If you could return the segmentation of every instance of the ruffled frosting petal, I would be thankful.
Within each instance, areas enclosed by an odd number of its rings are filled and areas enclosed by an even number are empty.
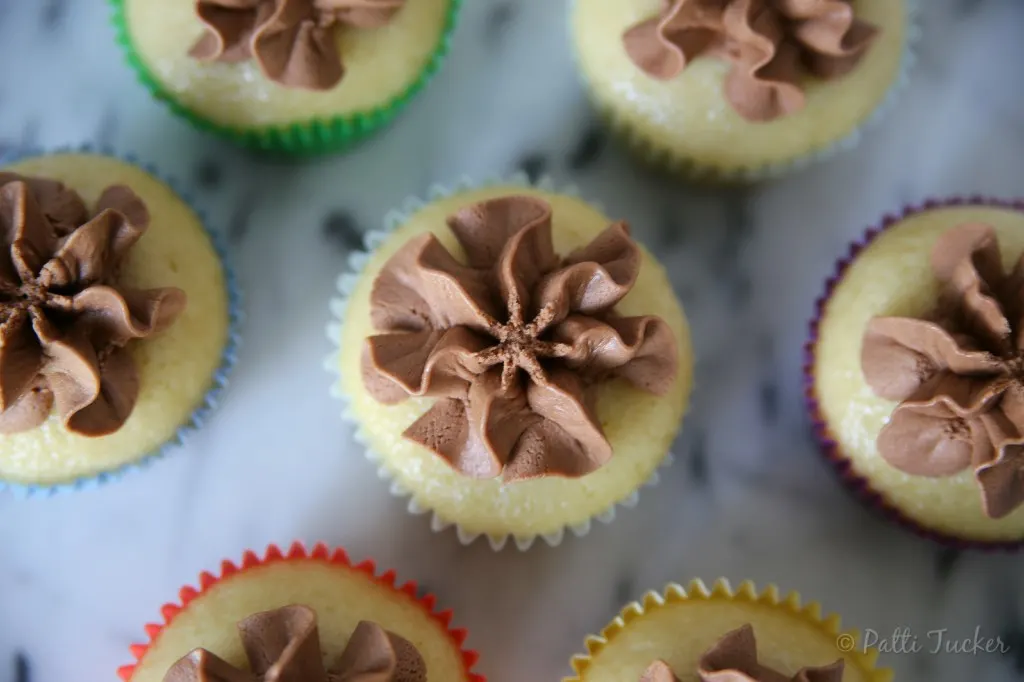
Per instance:
[[[329,90],[339,83],[345,73],[338,47],[336,28],[340,25],[366,29],[386,25],[405,4],[405,0],[198,0],[196,13],[206,30],[189,52],[192,57],[204,61],[240,62],[254,58],[267,78],[284,86],[312,90]]]
[[[46,178],[26,177],[7,172],[0,172],[0,186],[13,182],[24,182],[40,206],[43,213],[60,236],[66,234],[78,227],[88,218],[88,212],[84,202],[78,193],[58,181]]]
[[[137,196],[126,188],[108,188],[101,197],[97,205],[97,215],[67,236],[61,243],[55,254],[41,269],[37,277],[38,285],[60,291],[72,286],[90,286],[110,278],[131,248],[145,232],[149,221],[148,211]]]
[[[244,649],[252,671],[257,677],[282,682],[328,682],[328,676],[324,666],[315,614],[313,610],[305,606],[291,605],[271,611],[254,614],[238,623],[238,627]]]
[[[427,411],[403,432],[404,437],[425,447],[444,459],[455,470],[469,477],[483,479],[496,477],[501,471],[504,462],[494,457],[482,442],[480,434],[471,429],[467,411],[467,401],[451,398],[440,398]]]
[[[271,17],[258,28],[252,42],[252,50],[266,76],[272,80],[292,87],[315,90],[329,89],[338,84],[344,73],[333,26],[318,16],[318,12],[309,0],[278,0],[278,7]]]
[[[447,225],[454,235],[465,253],[468,267],[484,270],[495,267],[511,239],[523,231],[536,229],[540,238],[536,243],[537,256],[542,259],[542,266],[553,267],[557,262],[551,242],[551,227],[552,213],[549,205],[544,201],[526,196],[513,195],[483,201],[462,208],[447,219]]]
[[[650,316],[617,318],[613,317],[604,321],[574,314],[553,329],[553,337],[565,344],[569,349],[562,359],[571,367],[588,377],[619,376],[648,392],[663,395],[672,387],[678,368],[678,353],[674,335],[668,325],[659,318]]]
[[[49,416],[53,406],[53,395],[40,378],[31,387],[25,391],[8,407],[0,412],[0,433],[15,433],[35,428],[44,423]]]
[[[418,332],[384,334],[370,337],[364,349],[363,374],[365,384],[375,399],[387,403],[399,402],[410,396],[431,396],[466,397],[470,382],[483,369],[475,355],[489,344],[487,339],[465,327],[456,327],[442,331],[426,330]]]
[[[524,209],[519,209],[520,213],[532,209],[539,211],[535,220],[523,224],[521,228],[506,224],[498,224],[497,236],[510,228],[495,266],[500,294],[505,304],[507,321],[520,326],[537,315],[544,301],[534,301],[535,289],[545,273],[557,265],[558,261],[553,248],[551,230],[551,214],[546,205],[527,199],[517,200],[514,198],[500,202],[526,205]]]
[[[39,271],[58,248],[58,236],[52,224],[46,217],[37,199],[32,192],[29,185],[24,182],[9,182],[0,189],[0,218],[4,223],[4,230],[10,241],[10,261],[20,283],[28,283],[34,281]]]
[[[196,10],[197,16],[204,25],[204,33],[191,49],[189,53],[193,58],[203,61],[219,61],[229,63],[245,61],[252,57],[251,43],[258,27],[268,19],[273,12],[273,3],[262,0],[198,0]]]
[[[554,320],[560,320],[570,313],[577,312],[588,315],[600,314],[609,311],[631,290],[638,276],[641,262],[639,247],[630,237],[628,227],[623,223],[617,223],[607,228],[586,246],[570,254],[566,259],[563,267],[548,275],[539,285],[539,308],[554,310]]]
[[[804,667],[792,677],[780,673],[759,663],[755,635],[751,625],[747,624],[723,636],[713,647],[703,654],[698,663],[698,676],[702,682],[842,682],[844,666],[844,662],[841,658],[828,666]]]
[[[961,419],[942,401],[927,405],[900,405],[893,413],[889,421],[882,429],[878,437],[878,451],[888,463],[901,470],[914,475],[937,477],[955,474],[971,464],[976,438],[980,436],[965,420]]]
[[[144,338],[163,332],[180,316],[187,304],[187,298],[184,292],[176,288],[166,288],[147,290],[117,290],[109,286],[92,286],[72,297],[72,312],[78,316],[78,324],[88,329],[91,338],[101,346],[113,345],[122,346],[130,340]]]
[[[368,621],[361,621],[352,635],[331,677],[331,682],[427,682],[425,662],[416,648],[407,640]]]
[[[1004,447],[997,459],[978,468],[976,476],[981,486],[983,506],[986,513],[989,517],[997,519],[1007,516],[1024,503],[1024,444],[1018,443]]]
[[[214,654],[202,649],[196,649],[178,661],[171,667],[163,678],[163,682],[259,682],[258,678],[251,673],[239,670]]]
[[[42,346],[46,360],[41,372],[54,396],[55,407],[67,427],[88,435],[97,435],[115,430],[124,422],[138,393],[138,384],[133,369],[126,375],[123,359],[114,359],[114,379],[126,379],[125,386],[106,386],[112,392],[102,395],[103,383],[99,357],[82,328],[72,329],[70,333],[63,333],[37,309],[32,316],[33,329]],[[86,412],[96,402],[95,408]]]
[[[852,5],[846,0],[775,0],[781,14],[796,22],[792,30],[795,38],[806,47],[805,64],[811,73],[822,78],[836,78],[847,74],[856,66],[873,43],[879,32],[877,28],[856,18]]]
[[[896,401],[908,399],[939,372],[949,371],[955,374],[996,375],[1002,371],[1004,364],[999,358],[985,351],[972,349],[956,339],[938,324],[930,321],[907,318],[886,317],[873,319],[869,322],[862,345],[861,360],[865,380],[875,393],[881,397]]]
[[[462,326],[483,330],[488,329],[496,317],[500,317],[500,302],[488,283],[490,273],[465,266],[456,261],[432,233],[413,238],[395,254],[375,281],[371,294],[371,320],[376,328],[387,331],[434,329]]]
[[[802,110],[806,99],[799,81],[804,70],[822,78],[835,78],[846,74],[856,66],[866,53],[877,33],[876,28],[856,18],[848,0],[676,0],[664,3],[660,13],[629,28],[623,35],[625,50],[636,65],[652,77],[666,79],[674,77],[694,59],[704,54],[724,57],[733,63],[724,86],[726,97],[741,116],[753,122],[770,121]]]
[[[466,254],[467,264],[472,268],[482,271],[493,269],[497,274],[498,294],[505,305],[506,315],[501,316],[520,325],[537,314],[539,306],[531,298],[538,283],[545,273],[557,266],[558,262],[552,242],[552,212],[546,202],[524,196],[508,196],[478,203],[462,209],[448,219],[447,223]]]
[[[1016,384],[1007,388],[997,408],[980,416],[979,421],[993,447],[985,451],[976,450],[974,456],[975,474],[981,488],[983,506],[987,515],[993,518],[1001,518],[1008,515],[1024,502],[1024,421],[1024,388]]]
[[[43,351],[33,329],[28,311],[20,309],[7,312],[0,324],[0,412],[6,413],[11,410],[16,403],[24,398],[36,384],[38,375],[44,361]]]
[[[664,0],[661,15],[641,22],[629,28],[623,36],[624,48],[634,63],[650,76],[662,80],[670,79],[681,73],[688,63],[714,45],[723,30],[723,18],[719,8],[687,0]]]
[[[764,0],[734,0],[726,9],[724,14],[729,40],[729,50],[734,54],[732,67],[726,79],[725,90],[728,99],[742,116],[752,121],[768,121],[800,111],[805,103],[805,96],[798,84],[800,73],[800,48],[784,40],[785,34],[781,19],[775,13],[764,11]]]
[[[524,429],[506,466],[503,477],[506,482],[529,479],[547,475],[580,477],[597,470],[611,459],[613,449],[604,435],[582,383],[575,373],[561,368],[549,372],[549,381],[544,384],[530,383],[527,389],[527,399],[530,411],[541,419],[532,422]]]
[[[943,297],[955,324],[962,325],[978,344],[999,353],[1009,353],[1014,349],[1010,324],[998,300],[1005,277],[998,243],[994,230],[988,225],[971,223],[946,232],[939,240],[933,252],[932,266],[937,278],[945,287]]]

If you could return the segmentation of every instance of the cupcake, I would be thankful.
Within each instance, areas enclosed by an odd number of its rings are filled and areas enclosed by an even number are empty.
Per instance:
[[[859,130],[875,117],[908,70],[913,29],[909,0],[726,0],[710,3],[699,0],[574,0],[570,23],[577,62],[592,99],[608,121],[646,161],[689,176],[715,181],[748,181],[766,178],[852,143]]]
[[[744,582],[735,592],[725,580],[718,580],[710,590],[698,579],[685,586],[670,584],[662,594],[648,592],[640,603],[629,604],[599,635],[586,638],[587,653],[572,658],[573,675],[562,682],[677,682],[693,680],[703,682],[891,682],[892,672],[875,666],[878,652],[859,644],[856,632],[841,632],[838,615],[822,618],[820,606],[814,602],[802,607],[799,595],[792,592],[783,599],[774,585],[759,593],[751,582]]]
[[[23,159],[0,169],[0,215],[7,227],[0,274],[0,485],[27,492],[59,490],[107,480],[177,444],[211,409],[233,361],[237,312],[233,281],[199,216],[166,184],[142,168],[113,157],[89,153],[58,153]]]
[[[692,382],[692,357],[687,322],[663,267],[632,238],[625,222],[614,222],[579,198],[549,190],[506,183],[482,188],[435,192],[436,199],[425,205],[412,202],[390,218],[387,231],[368,236],[368,253],[351,259],[357,273],[341,277],[342,299],[333,306],[338,321],[328,330],[341,349],[327,363],[340,377],[336,392],[348,402],[347,415],[358,424],[357,434],[397,494],[411,496],[410,511],[432,513],[434,529],[455,525],[463,543],[485,535],[497,550],[511,537],[524,550],[539,536],[557,545],[567,527],[582,536],[592,519],[611,520],[616,503],[629,504],[666,458],[684,412]]]
[[[828,283],[811,328],[806,367],[808,401],[824,449],[849,485],[867,502],[924,535],[960,546],[1001,548],[1018,547],[1024,538],[1024,413],[1022,357],[1024,346],[1024,204],[974,198],[929,203],[890,218],[853,246]]]
[[[428,82],[446,54],[461,0],[112,0],[118,39],[143,84],[159,99],[196,126],[253,149],[289,155],[305,155],[341,150],[388,124]]]
[[[219,578],[207,572],[201,573],[198,588],[182,587],[178,602],[162,607],[162,623],[146,625],[148,643],[131,647],[136,662],[117,671],[123,682],[205,682],[211,680],[250,682],[277,680],[362,680],[377,682],[485,682],[483,677],[472,672],[478,654],[461,648],[467,631],[449,628],[452,612],[436,610],[434,596],[418,597],[415,583],[397,584],[393,570],[379,575],[372,561],[353,565],[343,550],[329,551],[325,545],[316,545],[310,553],[296,542],[285,555],[273,545],[262,559],[247,551],[239,567],[229,561],[222,562]]]

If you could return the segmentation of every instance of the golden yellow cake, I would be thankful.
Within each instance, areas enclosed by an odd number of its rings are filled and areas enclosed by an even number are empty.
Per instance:
[[[803,4],[807,17],[787,16],[779,9],[766,10],[764,0],[732,0],[713,12],[696,0],[573,0],[571,28],[577,63],[598,110],[651,160],[671,167],[726,178],[757,177],[829,149],[859,130],[882,105],[905,69],[912,25],[905,0],[824,0]]]
[[[224,561],[221,577],[202,573],[199,588],[182,588],[179,602],[162,607],[163,623],[146,626],[149,642],[131,647],[136,661],[118,671],[124,682],[199,682],[206,679],[237,679],[224,673],[262,675],[270,666],[291,673],[314,666],[347,680],[375,671],[383,682],[484,682],[482,677],[471,672],[477,655],[461,648],[467,632],[450,629],[451,612],[435,612],[434,597],[416,598],[416,584],[396,585],[393,571],[376,578],[372,561],[353,565],[342,550],[331,551],[319,544],[309,552],[296,544],[285,554],[272,545],[262,559],[248,552],[239,566]]]
[[[317,4],[309,0],[254,0],[244,4],[225,0],[113,0],[120,39],[141,79],[159,99],[168,101],[176,112],[201,126],[247,145],[280,152],[309,153],[333,149],[357,140],[391,119],[429,79],[445,54],[461,0],[373,0],[369,3],[344,0]]]
[[[10,288],[0,296],[6,323],[23,318],[22,330],[4,338],[13,355],[20,348],[31,349],[33,354],[6,357],[0,430],[0,481],[29,486],[58,486],[115,471],[155,453],[187,425],[220,379],[229,332],[229,298],[224,269],[209,236],[196,214],[165,184],[137,166],[113,158],[89,154],[59,154],[27,159],[1,169],[5,220],[25,224],[21,239],[39,240],[40,250],[26,263],[32,271],[0,276]],[[95,322],[95,314],[120,319],[116,339]],[[12,259],[24,258],[23,247],[8,244]],[[42,360],[36,356],[39,342],[44,350]],[[128,300],[123,318],[120,300]],[[96,239],[91,247],[82,240]]]
[[[811,396],[832,459],[848,470],[849,483],[862,487],[889,511],[925,534],[970,544],[1012,544],[1024,539],[1024,507],[1017,428],[1024,428],[1024,418],[1014,407],[1019,392],[1018,345],[1011,337],[1020,332],[1021,321],[1013,310],[1024,303],[1014,276],[1024,250],[1024,213],[1020,206],[980,201],[929,205],[892,221],[846,264],[822,305],[810,368]]]
[[[338,335],[341,349],[334,366],[364,442],[398,489],[412,496],[412,510],[433,512],[436,526],[456,524],[463,539],[486,535],[498,547],[510,536],[525,547],[538,535],[556,543],[566,527],[583,533],[593,517],[606,518],[615,504],[631,498],[665,459],[685,411],[692,382],[692,354],[687,323],[664,269],[648,251],[631,240],[626,224],[615,223],[579,198],[537,189],[509,185],[464,191],[434,201],[407,216],[374,248],[361,272],[344,286],[347,298]],[[564,277],[582,298],[568,303],[569,317],[525,341],[502,324],[516,317],[500,289],[499,274],[506,265],[523,299],[513,307],[541,307],[546,284],[561,297]],[[491,312],[426,311],[424,303],[406,300],[416,290],[431,300],[481,301]],[[458,283],[452,294],[434,295],[431,278]],[[538,367],[527,357],[510,357],[537,340]],[[540,319],[556,303],[519,315],[522,322]],[[403,376],[402,357],[419,372],[424,376]],[[607,363],[605,377],[590,376],[595,364]],[[481,235],[498,235],[490,246],[473,241]],[[424,319],[441,320],[436,331],[424,330]],[[604,322],[614,317],[622,336],[616,336]],[[581,384],[580,398],[559,387]],[[414,356],[411,348],[429,349],[430,358]],[[429,268],[448,268],[454,280]],[[392,297],[399,279],[407,291]],[[418,328],[421,336],[396,334]],[[538,269],[530,275],[524,263]],[[460,415],[454,422],[446,410]]]
[[[733,678],[723,671],[743,672],[750,680],[793,680],[801,670],[814,671],[806,678],[825,682],[891,682],[891,671],[875,667],[878,652],[862,645],[856,632],[842,632],[838,616],[822,617],[818,603],[803,604],[795,592],[782,597],[773,585],[759,593],[751,582],[743,582],[735,591],[725,580],[719,580],[709,589],[698,579],[685,586],[670,584],[663,593],[648,592],[641,601],[626,606],[598,635],[586,638],[586,653],[572,658],[574,674],[562,682],[694,682]]]

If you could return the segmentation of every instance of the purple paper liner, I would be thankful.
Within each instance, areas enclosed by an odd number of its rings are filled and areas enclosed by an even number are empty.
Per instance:
[[[912,216],[931,210],[969,206],[1010,209],[1024,213],[1024,200],[1009,200],[977,195],[941,199],[929,199],[920,204],[906,206],[897,214],[886,214],[879,225],[867,229],[862,237],[851,244],[847,255],[837,260],[833,274],[826,280],[823,292],[815,302],[813,315],[809,323],[808,339],[804,345],[803,358],[804,399],[811,421],[813,434],[823,455],[845,488],[867,507],[881,514],[884,518],[925,539],[959,550],[977,550],[985,552],[1012,552],[1024,549],[1024,538],[1016,541],[986,540],[963,538],[927,527],[908,517],[881,493],[871,487],[870,481],[855,472],[851,462],[843,453],[820,412],[815,389],[814,364],[820,324],[828,302],[835,288],[857,256],[884,231]]]

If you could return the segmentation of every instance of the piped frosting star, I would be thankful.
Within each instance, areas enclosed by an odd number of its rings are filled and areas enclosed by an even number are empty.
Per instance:
[[[390,405],[417,395],[436,398],[430,409],[404,432],[406,437],[436,452],[464,475],[513,481],[547,475],[582,476],[605,464],[613,454],[595,414],[596,384],[618,376],[643,389],[658,394],[668,391],[676,379],[678,358],[673,332],[663,320],[653,316],[621,317],[613,309],[631,289],[639,273],[641,254],[624,223],[614,223],[587,245],[563,258],[555,253],[552,241],[552,211],[546,202],[526,196],[506,196],[466,207],[447,222],[465,253],[466,262],[459,262],[432,233],[413,238],[388,260],[376,280],[371,295],[371,320],[380,334],[368,338],[363,357],[364,385],[377,400]]]

